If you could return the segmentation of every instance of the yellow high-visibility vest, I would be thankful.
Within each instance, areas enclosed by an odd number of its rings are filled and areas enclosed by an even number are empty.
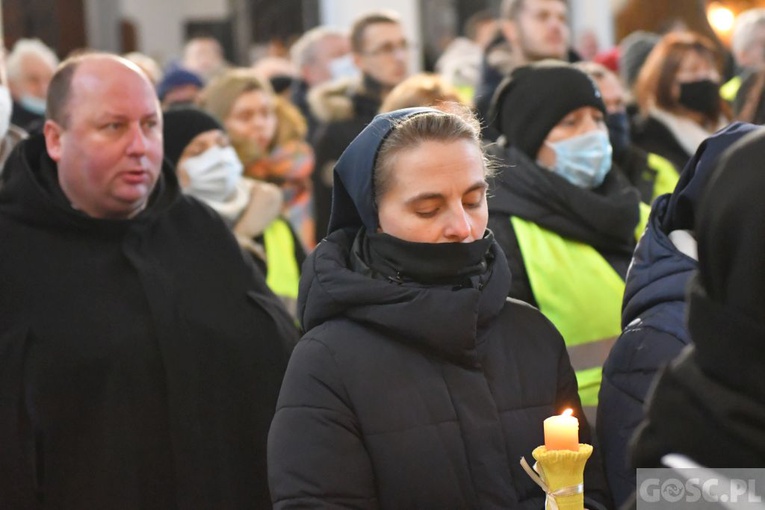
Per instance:
[[[266,279],[267,286],[278,296],[292,300],[297,300],[300,271],[295,256],[295,245],[291,230],[284,219],[278,218],[270,224],[263,234],[266,253],[267,272]]]
[[[540,311],[552,322],[563,336],[571,362],[576,374],[582,406],[597,407],[599,389],[602,377],[602,367],[613,344],[621,332],[621,313],[625,282],[607,261],[590,245],[563,237],[532,222],[513,216],[511,222],[516,235],[532,291]],[[642,235],[648,220],[649,207],[640,203],[641,219],[635,230],[636,239]]]

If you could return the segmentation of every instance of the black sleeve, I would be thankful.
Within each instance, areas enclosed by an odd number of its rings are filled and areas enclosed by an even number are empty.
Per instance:
[[[254,261],[252,255],[246,251],[242,249],[241,252],[246,265],[253,277],[251,290],[248,292],[249,298],[258,303],[272,318],[282,340],[284,346],[285,352],[289,355],[299,339],[299,331],[289,313],[281,301],[270,289],[267,285],[263,272]]]
[[[509,216],[503,213],[490,213],[488,227],[494,234],[496,241],[503,250],[506,256],[511,274],[511,285],[509,293],[509,297],[521,300],[536,307],[538,306],[533,294],[530,282],[526,273],[525,266],[519,245]]]

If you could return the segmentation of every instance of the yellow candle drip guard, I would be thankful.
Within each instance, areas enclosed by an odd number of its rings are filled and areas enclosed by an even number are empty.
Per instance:
[[[532,455],[536,461],[533,470],[523,457],[520,464],[529,475],[542,489],[546,494],[546,510],[584,510],[584,502],[583,478],[585,465],[592,453],[593,449],[592,445],[579,443],[579,451],[563,450],[554,450],[548,451],[545,446],[540,446],[533,450]]]

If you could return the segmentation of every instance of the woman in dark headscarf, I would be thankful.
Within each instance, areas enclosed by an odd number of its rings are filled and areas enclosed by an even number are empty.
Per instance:
[[[307,259],[301,281],[298,316],[307,333],[295,349],[282,388],[269,439],[269,482],[275,508],[335,507],[408,509],[542,508],[545,496],[519,466],[519,460],[543,442],[543,420],[569,406],[581,420],[581,441],[590,442],[590,431],[581,411],[575,380],[561,337],[537,310],[507,298],[511,277],[503,254],[487,227],[486,180],[488,169],[479,140],[480,125],[467,111],[446,112],[428,108],[414,108],[378,115],[347,148],[334,169],[334,196],[328,236]],[[609,500],[598,455],[592,455],[584,478],[586,507],[605,508]]]

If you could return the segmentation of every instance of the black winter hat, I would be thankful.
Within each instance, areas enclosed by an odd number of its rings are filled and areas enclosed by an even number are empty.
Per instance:
[[[505,137],[506,143],[515,147],[533,160],[536,159],[539,149],[549,133],[561,119],[574,110],[584,106],[591,106],[600,110],[605,114],[605,108],[599,89],[595,83],[587,74],[564,62],[555,60],[548,60],[517,68],[500,84],[493,98],[489,116],[492,126]]]
[[[183,108],[165,112],[163,129],[164,143],[164,156],[175,166],[184,150],[196,136],[207,131],[216,130],[225,131],[221,124],[212,116],[197,108]]]

